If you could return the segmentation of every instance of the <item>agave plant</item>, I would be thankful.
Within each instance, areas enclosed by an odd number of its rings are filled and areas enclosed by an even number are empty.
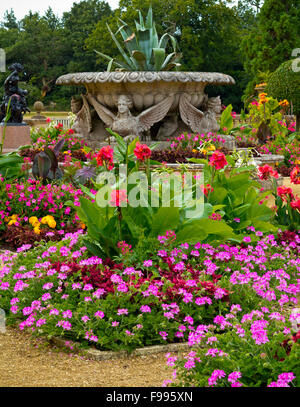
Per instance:
[[[55,146],[52,151],[49,147],[45,147],[43,151],[37,154],[34,158],[32,169],[33,176],[37,179],[42,179],[44,183],[48,180],[61,179],[63,176],[63,171],[59,168],[58,163],[58,155],[65,143],[65,139],[61,139]]]
[[[176,70],[181,66],[179,62],[181,54],[177,52],[177,42],[174,36],[170,35],[169,33],[165,33],[159,40],[156,29],[155,24],[153,20],[152,7],[150,7],[145,22],[139,10],[139,22],[135,21],[136,27],[136,33],[129,27],[127,23],[120,19],[119,30],[114,34],[107,23],[107,26],[112,38],[120,52],[123,60],[116,59],[95,50],[96,53],[109,61],[106,71],[111,71],[114,64],[118,70],[125,71],[166,71],[175,68]],[[127,51],[127,53],[115,36],[119,33],[122,35],[124,45]],[[166,48],[170,40],[173,49],[173,53],[167,54]]]

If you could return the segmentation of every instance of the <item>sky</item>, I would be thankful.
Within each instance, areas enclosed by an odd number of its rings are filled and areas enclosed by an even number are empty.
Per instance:
[[[0,21],[2,20],[7,9],[13,9],[17,20],[22,19],[30,10],[34,12],[38,11],[40,14],[44,14],[44,13],[50,6],[53,10],[54,14],[61,16],[66,11],[70,11],[73,4],[81,1],[79,0],[78,1],[72,0],[29,0],[25,1],[15,0],[3,1],[1,0],[0,9]],[[107,0],[107,1],[113,10],[118,7],[119,0]]]
[[[4,14],[7,9],[13,9],[17,20],[22,19],[30,10],[34,12],[38,11],[42,16],[46,10],[50,7],[52,8],[55,14],[61,17],[64,11],[70,11],[73,4],[81,1],[79,0],[26,0],[9,0],[8,2],[1,0],[0,9],[0,21],[3,20]],[[106,0],[113,9],[117,8],[120,0]]]

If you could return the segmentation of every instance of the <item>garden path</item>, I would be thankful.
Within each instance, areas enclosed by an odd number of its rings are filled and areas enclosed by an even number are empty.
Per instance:
[[[0,387],[160,387],[165,379],[171,379],[172,368],[166,368],[164,353],[149,356],[125,358],[106,361],[95,361],[69,354],[45,345],[43,341],[32,341],[29,335],[9,327],[4,335],[0,333]]]

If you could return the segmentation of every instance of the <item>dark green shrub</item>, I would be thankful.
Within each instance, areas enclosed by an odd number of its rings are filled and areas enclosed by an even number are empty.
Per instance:
[[[287,99],[292,105],[293,109],[293,114],[295,114],[297,118],[297,131],[299,130],[300,124],[300,72],[295,72],[293,69],[293,63],[295,63],[295,60],[290,60],[280,65],[276,71],[270,76],[267,86],[267,94],[279,100]]]

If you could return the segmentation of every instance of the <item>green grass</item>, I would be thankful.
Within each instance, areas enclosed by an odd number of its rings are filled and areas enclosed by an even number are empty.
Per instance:
[[[70,111],[53,112],[51,111],[44,111],[40,114],[46,117],[56,117],[54,118],[61,117],[66,117],[66,119],[69,115]],[[25,115],[24,116],[25,119],[29,119],[33,116],[37,115],[37,113],[35,112],[30,112],[32,113],[28,113]]]

